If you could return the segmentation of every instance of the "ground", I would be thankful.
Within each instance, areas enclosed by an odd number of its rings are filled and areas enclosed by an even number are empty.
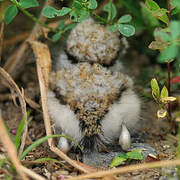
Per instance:
[[[157,107],[153,100],[142,99],[144,119],[145,122],[139,133],[143,133],[143,141],[148,144],[152,147],[157,151],[159,160],[170,159],[175,159],[176,141],[170,133],[168,133],[168,122],[165,120],[157,120],[156,113]],[[64,162],[57,156],[50,151],[46,141],[27,155],[23,163],[39,174],[54,179],[62,177],[69,177],[79,174],[71,166]],[[16,82],[25,89],[25,95],[33,100],[38,104],[41,104],[40,99],[39,91],[39,87],[37,78],[35,62],[34,61],[25,65],[25,68],[21,75],[17,78]],[[7,99],[5,98],[0,101],[0,107],[2,111],[3,118],[6,124],[11,131],[17,128],[20,120],[22,116],[21,112],[21,108],[13,103],[12,99],[8,97]],[[45,130],[41,108],[35,110],[28,105],[28,109],[31,109],[31,117],[33,118],[29,125],[28,130],[28,137],[26,141],[26,146],[30,145],[34,141],[44,136],[45,136]],[[159,179],[163,173],[161,169],[152,169],[154,170],[137,171],[130,173],[125,174],[120,176],[120,179],[144,179],[148,180],[153,179]],[[51,161],[47,161],[39,163],[33,161],[39,158],[53,158],[58,160],[65,165],[63,165]],[[142,59],[142,57],[147,58],[146,56],[142,55],[130,50],[129,53],[134,53]],[[1,97],[5,97],[5,94],[9,93],[8,88],[1,93]],[[144,88],[139,84],[135,86],[137,90]],[[134,73],[134,79],[138,76],[137,69]],[[2,146],[0,146],[0,153],[3,154],[4,150]],[[132,64],[129,65],[132,66]],[[19,102],[16,103],[19,104]]]
[[[175,136],[169,132],[169,123],[165,120],[159,120],[156,116],[157,106],[152,99],[142,97],[143,114],[144,122],[139,134],[143,134],[143,141],[148,144],[156,150],[158,155],[158,160],[167,160],[174,159],[176,154],[177,141]],[[32,119],[28,127],[28,134],[26,142],[26,147],[36,140],[46,135],[41,106],[39,87],[36,69],[35,58],[33,57],[32,52],[23,69],[15,80],[19,87],[24,87],[25,95],[40,105],[40,108],[36,107],[35,109],[29,106],[27,108],[31,110],[30,115]],[[52,152],[51,152],[46,141],[44,142],[28,154],[22,162],[25,165],[37,173],[49,179],[61,179],[64,177],[70,177],[80,174],[75,169],[65,162]],[[128,74],[135,80],[136,90],[139,94],[139,96],[142,96],[142,91],[146,91],[146,96],[148,93],[148,97],[151,97],[151,92],[149,86],[151,77],[144,83],[141,72],[144,70],[144,67],[150,67],[155,68],[155,64],[151,64],[150,58],[142,52],[138,52],[130,43],[130,48],[124,58],[123,64],[124,63]],[[16,105],[11,98],[9,89],[2,88],[0,92],[0,108],[2,111],[2,115],[5,123],[10,130],[10,132],[17,129],[19,123],[22,117],[21,109],[18,100]],[[166,173],[166,169],[152,169],[150,170],[140,171],[124,174],[119,176],[119,179],[145,180],[160,179]],[[2,64],[3,64],[19,45],[19,41],[18,43],[11,43],[3,47]],[[59,163],[50,161],[38,162],[33,161],[39,158],[52,158],[57,159]],[[5,154],[5,150],[0,143],[0,158]],[[21,29],[20,33],[18,28],[13,30],[18,34],[19,34],[26,30],[27,26],[24,25],[25,29]],[[3,179],[6,172],[0,169],[0,179]],[[10,27],[18,27],[17,24],[21,21],[15,21]],[[9,34],[7,33],[5,37],[12,36],[11,28],[8,28]],[[17,175],[14,179],[20,179]],[[14,171],[9,173],[14,175]],[[132,162],[136,164],[141,162]]]

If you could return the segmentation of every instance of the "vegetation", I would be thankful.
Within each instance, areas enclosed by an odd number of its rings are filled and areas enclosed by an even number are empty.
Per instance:
[[[149,66],[143,69],[146,77],[156,76],[151,81],[148,77],[148,84],[143,88],[149,88],[151,86],[153,98],[159,106],[157,113],[158,118],[163,118],[167,117],[170,123],[170,130],[177,131],[176,126],[179,122],[180,116],[180,109],[174,114],[172,114],[172,103],[177,100],[173,94],[180,86],[180,0],[160,0],[158,3],[154,0],[142,0],[138,1],[128,0],[109,0],[99,12],[98,10],[101,5],[102,1],[94,0],[72,0],[67,2],[62,1],[63,6],[60,8],[54,5],[49,5],[42,8],[42,2],[35,0],[8,0],[0,0],[0,8],[5,6],[5,10],[0,12],[0,22],[5,22],[8,29],[10,23],[17,17],[20,12],[32,20],[48,30],[47,39],[53,42],[56,42],[64,36],[65,36],[68,31],[74,28],[76,24],[86,19],[90,16],[94,17],[98,23],[108,26],[110,31],[113,32],[118,30],[123,36],[127,37],[129,41],[133,41],[138,35],[136,34],[141,34],[141,37],[148,36],[150,41],[149,47],[142,42],[136,42],[137,47],[137,51],[145,53],[153,59],[152,63],[158,66],[152,76],[152,70]],[[122,162],[130,162],[132,159],[141,160],[142,156],[140,151],[137,150],[118,155],[111,163],[110,167],[120,166]],[[21,137],[23,133],[25,125],[25,117],[20,121],[15,137],[12,137],[11,132],[8,133],[16,147],[17,151],[21,143]],[[29,152],[43,142],[50,138],[62,136],[63,135],[51,135],[39,139],[24,150],[22,154],[19,155],[19,160],[22,160],[27,154]],[[14,171],[15,169],[8,158],[0,159],[0,168],[3,168],[7,170]],[[42,22],[37,15],[32,13],[31,9],[35,9],[36,12],[36,7],[42,9],[41,14],[43,17],[47,18],[47,22]],[[48,24],[58,19],[58,26],[54,28]],[[178,147],[180,147],[180,125],[179,123],[178,136]],[[45,158],[38,161],[58,161],[52,158]],[[180,158],[180,151],[177,147],[177,157]],[[27,115],[29,122],[31,119],[29,111]],[[11,174],[7,174],[7,179],[11,178]],[[157,50],[160,52],[153,51],[151,50]],[[149,91],[147,96],[150,94]]]

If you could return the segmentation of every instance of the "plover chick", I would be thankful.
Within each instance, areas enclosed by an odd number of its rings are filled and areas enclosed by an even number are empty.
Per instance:
[[[48,93],[48,103],[50,115],[55,124],[56,129],[59,129],[61,133],[71,137],[82,146],[84,150],[89,152],[94,150],[99,151],[104,146],[108,144],[113,144],[118,138],[120,144],[125,151],[130,147],[130,137],[129,132],[133,133],[139,124],[140,108],[140,101],[133,89],[133,84],[131,79],[127,76],[119,72],[112,72],[106,68],[96,63],[92,64],[86,63],[79,63],[75,66],[72,66],[68,68],[64,68],[51,74],[50,83],[50,89]],[[69,142],[64,139],[60,138],[59,143],[59,147],[66,152],[73,146],[76,146],[71,142]]]

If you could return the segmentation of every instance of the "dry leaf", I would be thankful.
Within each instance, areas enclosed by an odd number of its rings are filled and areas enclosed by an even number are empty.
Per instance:
[[[176,97],[168,96],[170,97],[166,97],[162,98],[162,102],[171,102],[176,100]]]
[[[161,110],[158,110],[157,115],[158,118],[162,118],[166,117],[167,113],[167,111],[163,109],[159,109]]]

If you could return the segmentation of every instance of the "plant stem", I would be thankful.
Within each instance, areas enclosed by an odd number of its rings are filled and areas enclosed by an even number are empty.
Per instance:
[[[112,20],[112,4],[113,4],[112,0],[110,0],[110,15],[109,24],[111,24]]]
[[[178,135],[177,133],[178,141],[177,151],[176,154],[177,152],[177,157],[179,160],[180,156],[180,123],[178,123]],[[178,166],[178,178],[180,178],[180,166]]]
[[[171,18],[171,0],[168,0],[168,19],[169,21],[168,26],[170,24]]]
[[[167,63],[168,73],[168,96],[171,96],[171,86],[170,79],[171,81],[170,74],[170,70],[171,72],[170,66],[170,62]],[[172,116],[171,115],[171,107],[169,102],[168,104],[168,112],[170,120],[171,120]]]
[[[32,20],[37,23],[46,28],[53,32],[57,33],[58,31],[50,27],[46,24],[40,21],[38,20],[40,19],[38,19],[26,10],[20,6],[18,2],[16,0],[12,0],[13,4],[19,9],[27,16]]]
[[[106,20],[95,13],[93,12],[91,12],[91,15],[95,17],[96,19],[100,21],[100,23],[104,24],[105,25],[106,24]]]
[[[171,81],[170,72],[171,72],[170,69],[171,71],[170,66],[170,60],[167,64],[168,72],[168,96],[172,95],[171,94],[171,88],[170,79]],[[171,18],[171,0],[168,0],[168,19],[169,21],[168,26],[170,24]],[[168,111],[170,122],[172,120],[171,109],[170,103],[168,103]],[[172,121],[172,126],[173,128],[174,124]]]

